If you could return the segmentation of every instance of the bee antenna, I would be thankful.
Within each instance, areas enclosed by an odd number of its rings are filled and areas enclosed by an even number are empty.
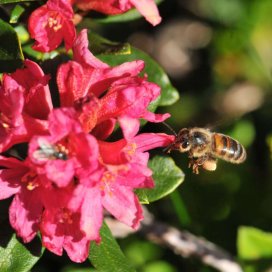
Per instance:
[[[164,122],[162,122],[176,137],[177,135],[177,134],[173,128],[168,124]]]

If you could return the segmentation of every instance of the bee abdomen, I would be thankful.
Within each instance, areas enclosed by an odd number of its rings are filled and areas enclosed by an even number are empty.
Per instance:
[[[230,162],[233,163],[242,163],[246,158],[246,152],[243,146],[237,141],[228,136],[222,134],[216,133],[214,133],[212,139],[212,153],[217,157]]]

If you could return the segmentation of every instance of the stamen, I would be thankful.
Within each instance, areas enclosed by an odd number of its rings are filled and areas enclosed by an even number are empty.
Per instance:
[[[39,187],[39,183],[37,181],[37,175],[34,171],[30,171],[28,172],[21,178],[21,182],[26,184],[26,186],[27,190],[31,191],[38,187]]]

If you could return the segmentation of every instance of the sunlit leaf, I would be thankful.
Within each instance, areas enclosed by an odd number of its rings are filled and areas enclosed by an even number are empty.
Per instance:
[[[153,170],[153,178],[155,182],[155,186],[154,189],[141,189],[137,190],[137,194],[139,197],[140,201],[148,202],[152,202],[162,198],[166,196],[172,192],[182,183],[184,179],[184,175],[181,169],[178,168],[172,158],[159,156],[155,156],[149,163],[149,167]],[[144,193],[145,199],[141,198]]]
[[[18,26],[14,27],[15,32],[16,31],[19,38],[20,42],[22,45],[29,41],[30,40],[30,36],[26,28],[22,25],[16,25]]]
[[[17,23],[18,20],[25,10],[25,8],[18,4],[17,4],[12,11],[10,18],[10,23]]]
[[[24,2],[29,2],[38,1],[36,0],[0,0],[0,5],[3,4],[17,3]]]
[[[124,255],[115,239],[113,237],[109,229],[105,223],[100,230],[101,238],[102,238],[100,244],[96,244],[95,242],[92,242],[90,249],[89,259],[93,265],[97,270],[97,271],[110,272],[116,271],[121,272],[135,272],[135,270],[130,264]]]
[[[263,258],[272,258],[272,233],[262,231],[262,230],[256,228],[250,227],[240,227],[238,231],[238,240],[237,242],[239,257],[246,260],[257,260]]]

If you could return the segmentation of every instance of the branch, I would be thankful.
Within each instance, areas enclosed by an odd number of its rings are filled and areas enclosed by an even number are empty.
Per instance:
[[[222,272],[241,272],[243,271],[239,264],[235,262],[232,256],[221,248],[203,238],[195,236],[187,231],[181,231],[171,226],[154,220],[154,216],[145,209],[145,215],[141,227],[137,230],[149,240],[153,242],[167,247],[177,254],[185,258],[194,257],[198,259],[203,263],[212,267]],[[132,233],[136,232],[135,231],[121,223],[111,218],[107,218],[106,221],[112,232],[115,237],[125,237]]]

